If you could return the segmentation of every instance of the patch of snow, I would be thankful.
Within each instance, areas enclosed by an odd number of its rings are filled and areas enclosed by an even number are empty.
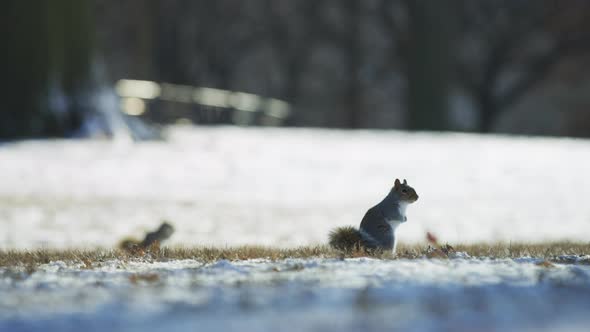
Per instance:
[[[464,252],[450,252],[448,256],[449,258],[454,259],[468,259],[472,257],[468,254],[469,253]]]
[[[358,225],[366,210],[381,200],[393,184],[394,178],[406,178],[421,197],[408,208],[408,221],[398,228],[397,237],[403,242],[423,241],[426,231],[434,232],[443,242],[458,243],[505,241],[587,240],[590,188],[590,177],[584,175],[590,167],[590,141],[577,139],[510,137],[444,133],[409,133],[393,131],[347,131],[312,129],[258,129],[223,127],[177,127],[168,128],[168,141],[123,145],[91,140],[34,140],[0,145],[0,219],[3,229],[0,239],[0,248],[65,247],[111,247],[128,235],[139,237],[157,227],[163,219],[171,220],[177,231],[170,240],[169,245],[230,245],[253,244],[287,247],[326,243],[329,230],[337,226]]]
[[[561,255],[556,258],[556,261],[562,263],[579,264],[583,264],[590,265],[590,255]]]
[[[534,263],[511,260],[469,259],[437,260],[383,260],[364,258],[342,260],[314,258],[310,259],[223,261],[207,264],[192,260],[149,263],[111,261],[89,270],[61,262],[47,264],[29,276],[15,277],[5,269],[0,269],[0,331],[193,331],[197,328],[208,331],[256,330],[309,331],[376,331],[396,329],[411,331],[462,331],[473,330],[508,331],[554,331],[559,330],[586,331],[590,320],[586,310],[590,304],[590,266],[557,264],[550,268],[539,266]],[[150,276],[143,280],[136,276]]]

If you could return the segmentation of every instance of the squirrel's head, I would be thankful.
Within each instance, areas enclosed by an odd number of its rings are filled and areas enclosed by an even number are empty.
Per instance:
[[[157,232],[164,236],[169,237],[174,233],[174,227],[170,224],[167,222],[163,222],[160,226]]]
[[[403,183],[398,179],[396,179],[394,185],[392,189],[398,196],[400,200],[407,201],[408,203],[412,203],[416,201],[419,197],[415,190],[407,184],[407,182],[404,178]]]

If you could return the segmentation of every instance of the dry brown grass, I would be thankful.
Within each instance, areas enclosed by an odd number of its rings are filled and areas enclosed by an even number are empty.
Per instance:
[[[519,243],[503,243],[485,244],[463,245],[458,245],[454,247],[456,251],[464,251],[475,257],[486,256],[500,258],[516,258],[529,256],[531,257],[552,259],[557,256],[566,255],[590,255],[590,243],[568,242],[551,242],[549,243],[539,243],[535,244]]]
[[[222,259],[233,260],[240,260],[260,258],[274,260],[279,260],[289,258],[307,258],[311,257],[332,258],[361,257],[370,255],[365,252],[359,251],[344,253],[325,246],[313,246],[285,249],[256,246],[243,246],[222,248],[206,247],[180,248],[155,247],[147,250],[139,250],[131,252],[117,249],[69,250],[46,249],[24,250],[0,250],[0,267],[24,266],[28,269],[34,269],[37,265],[57,261],[81,263],[83,268],[91,268],[102,262],[110,260],[133,261],[144,261],[148,262],[184,259],[193,259],[205,262],[210,262]],[[509,258],[515,258],[528,256],[553,260],[562,255],[590,255],[590,243],[555,242],[543,244],[505,243],[462,245],[456,245],[452,247],[443,247],[444,251],[463,251],[474,257]],[[398,247],[396,257],[388,253],[372,253],[372,257],[384,259],[394,259],[398,258],[413,259],[424,257],[444,258],[445,254],[438,251],[433,253],[432,248],[427,245],[402,245]]]

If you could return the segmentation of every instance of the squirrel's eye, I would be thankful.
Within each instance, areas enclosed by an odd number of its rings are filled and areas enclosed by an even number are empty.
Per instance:
[[[405,194],[406,192],[407,194],[407,189],[402,189],[401,192]]]

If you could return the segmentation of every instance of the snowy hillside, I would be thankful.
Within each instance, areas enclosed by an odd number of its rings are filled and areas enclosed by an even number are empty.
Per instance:
[[[324,243],[329,229],[341,225],[357,225],[366,210],[386,194],[396,177],[405,178],[418,192],[420,200],[408,209],[409,222],[399,228],[399,239],[405,242],[423,241],[426,230],[433,232],[444,242],[578,240],[587,241],[590,224],[590,175],[590,140],[483,136],[462,134],[412,133],[389,131],[348,131],[305,129],[266,129],[171,127],[168,142],[150,142],[133,145],[98,141],[30,141],[0,145],[0,248],[113,246],[122,236],[139,236],[157,226],[163,218],[170,220],[178,229],[169,245],[217,245],[260,244],[286,247],[291,246]]]

